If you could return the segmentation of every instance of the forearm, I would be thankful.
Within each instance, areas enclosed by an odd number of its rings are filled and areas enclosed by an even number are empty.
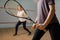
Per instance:
[[[55,7],[54,7],[52,8],[51,8],[45,21],[43,24],[45,27],[50,23],[54,15],[55,11]]]

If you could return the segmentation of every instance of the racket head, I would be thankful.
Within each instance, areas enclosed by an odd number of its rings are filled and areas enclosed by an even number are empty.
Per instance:
[[[22,6],[18,1],[14,0],[7,0],[5,4],[4,3],[5,12],[12,16],[16,17],[21,18],[27,19],[33,22],[34,23],[35,23],[29,16],[28,18],[16,16],[17,14],[17,10],[18,12],[17,7],[18,5],[22,8],[27,15],[28,15],[24,8]]]
[[[18,5],[23,9],[25,13],[26,13],[24,9],[20,3],[18,1],[14,0],[7,0],[4,5],[5,11],[6,12],[10,15],[13,16],[17,15],[17,11],[19,11],[17,9]]]

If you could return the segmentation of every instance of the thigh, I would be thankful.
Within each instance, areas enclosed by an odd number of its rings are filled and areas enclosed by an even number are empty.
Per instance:
[[[21,23],[19,20],[16,25],[20,25]]]
[[[43,35],[45,32],[38,29],[36,29],[35,33],[32,40],[40,40]]]
[[[26,22],[27,21],[23,22],[23,27],[26,27]]]

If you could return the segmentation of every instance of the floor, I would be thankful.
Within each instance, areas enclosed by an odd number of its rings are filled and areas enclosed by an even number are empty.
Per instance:
[[[33,34],[34,36],[34,30],[30,27],[26,27],[33,33],[31,35],[27,35],[29,34],[21,27],[19,27],[18,34],[17,36],[13,36],[13,35],[15,31],[14,30],[16,29],[12,28],[0,28],[0,40],[32,40]],[[49,31],[47,31],[41,39],[42,40],[51,40],[49,33]]]

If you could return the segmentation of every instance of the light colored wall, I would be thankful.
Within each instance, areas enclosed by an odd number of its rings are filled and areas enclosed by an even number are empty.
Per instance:
[[[55,0],[56,6],[55,5],[56,9],[56,14],[58,18],[60,24],[60,0]]]

